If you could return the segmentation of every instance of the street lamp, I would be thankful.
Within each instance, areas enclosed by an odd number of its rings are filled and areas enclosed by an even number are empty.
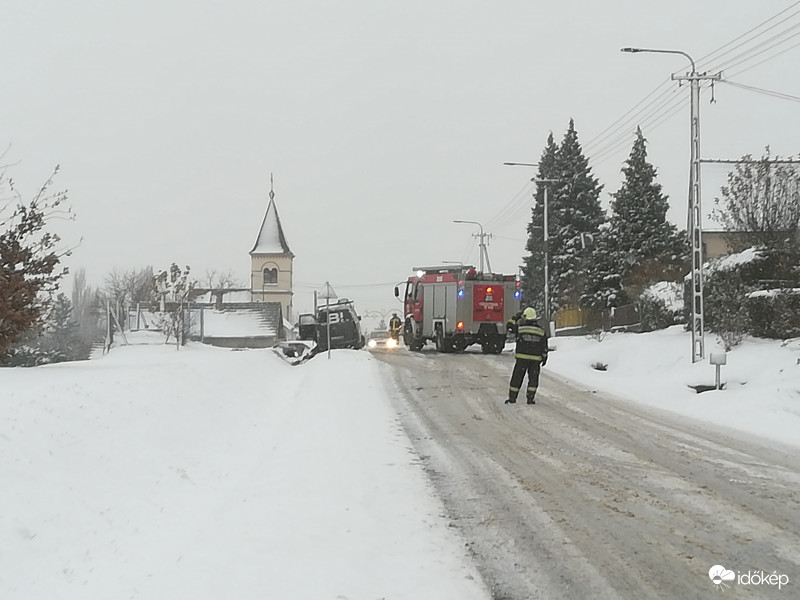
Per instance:
[[[462,223],[479,225],[480,231],[479,238],[480,236],[480,272],[484,273],[484,257],[485,255],[486,265],[490,273],[491,269],[488,254],[484,240],[486,236],[491,238],[491,234],[484,234],[483,226],[479,222],[463,220],[453,220],[454,223]]]
[[[711,75],[697,73],[695,62],[688,53],[678,50],[625,47],[620,51],[630,53],[654,53],[675,54],[683,56],[690,61],[692,70],[688,75],[682,76],[671,75],[671,79],[677,81],[690,81],[690,160],[688,218],[688,225],[691,247],[692,291],[692,363],[704,358],[703,276],[701,192],[700,187],[700,141],[699,110],[700,80],[721,80],[721,74]]]
[[[548,218],[549,214],[548,201],[548,183],[558,182],[558,179],[539,179],[535,178],[531,180],[537,184],[544,184],[543,203],[543,242],[544,264],[544,312],[545,322],[549,324],[550,320],[550,305],[549,282],[549,233]],[[524,166],[539,167],[538,163],[527,163],[507,162],[503,165],[510,166]]]

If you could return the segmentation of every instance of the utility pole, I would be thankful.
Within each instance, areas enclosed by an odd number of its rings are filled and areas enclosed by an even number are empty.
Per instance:
[[[490,266],[488,253],[485,242],[485,238],[491,238],[492,234],[485,234],[482,226],[479,222],[463,220],[454,220],[453,223],[465,223],[478,225],[480,229],[480,234],[473,234],[473,237],[479,237],[480,240],[479,245],[479,252],[480,256],[479,258],[480,272],[484,273],[484,257],[485,259],[487,269],[488,267],[488,272],[492,272]]]
[[[641,52],[678,54],[687,58],[691,64],[691,72],[682,76],[672,74],[671,79],[679,82],[688,81],[690,85],[691,122],[690,127],[690,163],[688,217],[688,230],[691,246],[692,304],[692,363],[704,359],[704,321],[702,229],[701,195],[700,150],[700,126],[699,105],[701,81],[717,81],[721,79],[721,72],[714,75],[697,72],[695,63],[691,56],[684,51],[626,47],[621,49],[622,52],[637,53]]]
[[[693,72],[684,76],[671,75],[674,81],[690,81],[691,99],[691,148],[690,157],[691,163],[690,178],[689,222],[691,241],[692,281],[692,361],[696,362],[704,359],[704,325],[703,264],[702,233],[700,147],[700,117],[699,112],[700,82],[704,80],[719,80],[721,75],[698,74],[693,60],[687,55],[691,63]]]
[[[548,332],[550,327],[550,303],[549,280],[549,208],[548,201],[549,183],[558,183],[561,179],[547,178],[540,179],[534,178],[530,180],[537,184],[544,184],[543,199],[543,255],[544,263],[544,311],[545,321],[548,325]],[[522,166],[539,167],[538,163],[505,162],[504,165],[509,166]]]
[[[549,331],[550,315],[549,271],[549,232],[548,215],[549,211],[548,202],[548,197],[549,183],[559,182],[559,179],[534,179],[531,180],[538,185],[544,183],[543,198],[543,241],[544,263],[544,311],[545,321],[548,325]]]

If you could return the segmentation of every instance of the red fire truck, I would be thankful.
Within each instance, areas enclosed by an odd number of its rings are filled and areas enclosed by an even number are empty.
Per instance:
[[[401,299],[401,287],[404,306],[404,342],[412,350],[420,350],[428,340],[434,341],[438,352],[460,352],[472,344],[480,343],[483,353],[501,353],[505,344],[505,324],[520,308],[521,286],[516,276],[477,272],[473,266],[453,266],[414,267],[416,274],[394,289],[395,296]]]

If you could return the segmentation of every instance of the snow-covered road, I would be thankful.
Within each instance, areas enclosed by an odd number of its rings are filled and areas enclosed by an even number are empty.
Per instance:
[[[716,563],[785,574],[793,582],[800,581],[800,457],[796,449],[756,443],[752,439],[687,418],[595,393],[545,372],[536,406],[502,404],[513,357],[468,353],[457,355],[400,352],[381,356],[407,431],[425,462],[457,526],[468,541],[496,598],[582,599],[587,598],[708,598],[715,588],[707,573]],[[775,597],[776,588],[750,585],[749,597]]]

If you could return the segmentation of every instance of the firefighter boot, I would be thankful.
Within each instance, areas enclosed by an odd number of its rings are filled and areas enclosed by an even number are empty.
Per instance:
[[[509,397],[505,400],[505,404],[512,404],[516,403],[516,399],[517,398]]]
[[[533,394],[528,394],[527,397],[527,404],[532,405],[530,404],[535,404],[535,393]]]

